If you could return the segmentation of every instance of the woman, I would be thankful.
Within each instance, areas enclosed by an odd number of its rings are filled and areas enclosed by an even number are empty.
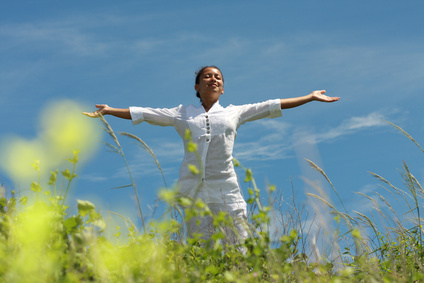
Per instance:
[[[215,66],[207,66],[200,69],[196,74],[195,84],[196,96],[200,98],[201,105],[197,107],[193,105],[185,106],[181,105],[177,107],[168,109],[158,109],[142,107],[131,107],[127,109],[112,108],[104,104],[96,105],[97,111],[85,114],[91,117],[96,117],[100,115],[112,115],[120,118],[129,119],[135,124],[145,121],[153,125],[168,126],[173,126],[177,131],[184,141],[185,155],[180,169],[178,185],[180,193],[189,197],[202,199],[209,207],[214,214],[224,211],[230,214],[233,218],[236,231],[227,228],[223,243],[236,244],[248,236],[245,223],[246,219],[246,203],[242,196],[232,161],[232,153],[238,127],[246,122],[264,118],[273,118],[281,116],[281,110],[296,107],[312,101],[330,102],[339,101],[339,97],[327,97],[324,90],[314,91],[308,95],[294,98],[269,100],[261,103],[223,107],[219,103],[219,98],[224,92],[224,80],[220,69]],[[186,223],[189,237],[195,233],[202,233],[201,239],[209,240],[214,232],[212,216],[203,218],[192,218]],[[185,137],[187,128],[191,131],[192,139],[198,145],[196,154],[187,149],[188,141]],[[201,177],[194,174],[189,170],[188,165],[195,165],[200,166]]]

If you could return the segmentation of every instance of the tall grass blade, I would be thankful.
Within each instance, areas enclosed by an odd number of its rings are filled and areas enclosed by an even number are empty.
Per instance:
[[[409,202],[407,198],[408,197],[410,197],[410,195],[406,192],[404,190],[400,189],[393,185],[387,180],[381,176],[375,173],[371,172],[369,172],[372,176],[376,178],[382,182],[390,186],[396,193],[397,194],[402,197],[403,200],[408,206],[410,208]]]
[[[130,185],[125,185],[117,187],[110,188],[113,189],[119,189],[128,187],[132,187],[134,185],[132,184],[128,184]]]
[[[404,130],[400,127],[390,122],[386,121],[384,121],[388,124],[396,128],[397,129],[409,139],[416,144],[421,151],[424,152],[424,149],[419,145],[417,141],[415,141],[415,139]]]
[[[153,151],[143,140],[136,136],[132,134],[124,132],[120,132],[119,134],[136,140],[142,149],[143,149],[149,153],[149,155],[151,155],[155,162],[160,172],[164,182],[166,188],[168,188],[163,172],[158,160],[155,155]]]
[[[106,120],[103,115],[99,114],[101,115],[99,117],[102,122],[104,126],[103,130],[105,130],[111,137],[120,149],[122,149],[120,145],[119,141],[116,136],[113,130],[110,125]]]
[[[344,204],[341,199],[337,191],[331,181],[326,174],[320,167],[310,160],[308,159],[306,159],[306,160],[312,168],[322,174],[327,181],[331,186],[333,190],[336,194],[340,202],[343,207],[344,210],[347,214],[347,210],[344,205]]]
[[[122,219],[132,227],[134,228],[137,233],[138,231],[138,230],[136,226],[128,219],[120,214],[112,211],[106,211],[106,212],[116,215]]]
[[[403,163],[403,168],[404,172],[402,175],[408,189],[411,193],[412,194],[415,206],[416,207],[412,209],[415,209],[417,213],[417,221],[419,233],[418,235],[421,248],[421,250],[423,249],[422,244],[422,230],[421,226],[422,226],[421,222],[420,207],[419,200],[418,202],[417,186],[422,190],[422,188],[415,177],[412,175],[406,162]]]
[[[399,220],[399,217],[396,212],[392,206],[387,200],[387,199],[382,196],[382,195],[377,192],[375,193],[379,196],[380,200],[384,202],[384,203],[389,209],[395,218],[395,220]],[[389,220],[394,221],[391,216],[386,219],[385,217],[386,220],[389,224],[390,226]]]
[[[118,153],[116,154],[122,155],[122,154],[119,149],[120,148],[118,148],[115,146],[109,143],[105,142],[103,142],[108,149],[109,152]]]
[[[330,214],[342,216],[341,217],[344,219],[350,230],[354,228],[354,224],[357,224],[357,221],[352,217],[349,214],[335,210],[335,211],[330,212]]]
[[[310,196],[319,200],[325,204],[332,209],[336,211],[337,211],[335,207],[333,205],[323,198],[317,195],[310,193],[306,193],[306,195]]]
[[[144,218],[141,206],[141,202],[139,197],[138,194],[137,188],[133,177],[128,163],[122,148],[117,137],[116,136],[112,128],[106,120],[101,114],[100,118],[105,128],[105,130],[112,138],[116,144],[116,147],[112,145],[109,145],[118,153],[121,155],[125,163],[134,191],[135,196],[136,198],[142,224],[144,233],[146,231]]]
[[[377,226],[373,223],[371,219],[364,214],[357,211],[352,211],[355,213],[360,216],[357,218],[360,219],[370,227],[372,228],[376,236],[377,234],[378,236],[378,231]]]

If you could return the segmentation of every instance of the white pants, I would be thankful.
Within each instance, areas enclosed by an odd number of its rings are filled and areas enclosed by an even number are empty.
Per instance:
[[[208,204],[209,209],[212,211],[213,215],[217,215],[221,211],[227,212],[227,215],[231,216],[233,223],[234,227],[223,226],[222,228],[225,235],[225,239],[222,239],[222,243],[225,247],[226,244],[231,245],[242,244],[248,236],[247,227],[247,220],[246,205],[235,207],[224,204]],[[192,237],[193,233],[201,233],[202,235],[200,238],[206,241],[211,239],[211,236],[216,233],[213,223],[213,216],[206,216],[204,217],[193,217],[186,222],[187,227],[187,231],[188,237]]]

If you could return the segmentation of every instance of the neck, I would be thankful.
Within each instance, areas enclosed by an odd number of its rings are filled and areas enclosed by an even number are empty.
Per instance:
[[[218,100],[214,101],[202,101],[202,105],[204,108],[207,113],[217,101],[218,103]]]

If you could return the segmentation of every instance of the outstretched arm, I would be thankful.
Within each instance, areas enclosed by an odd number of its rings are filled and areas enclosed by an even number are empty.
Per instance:
[[[340,97],[330,97],[323,94],[327,91],[323,90],[317,90],[319,91],[314,91],[308,95],[299,97],[283,99],[281,99],[281,109],[285,109],[292,108],[299,106],[312,101],[331,102],[339,101]]]
[[[90,113],[91,112],[85,112],[81,113],[83,114],[90,117],[95,118],[99,117],[101,115],[111,115],[120,118],[127,119],[131,119],[131,115],[129,109],[124,109],[109,107],[108,105],[104,104],[96,104],[95,107],[99,109],[98,110]]]

